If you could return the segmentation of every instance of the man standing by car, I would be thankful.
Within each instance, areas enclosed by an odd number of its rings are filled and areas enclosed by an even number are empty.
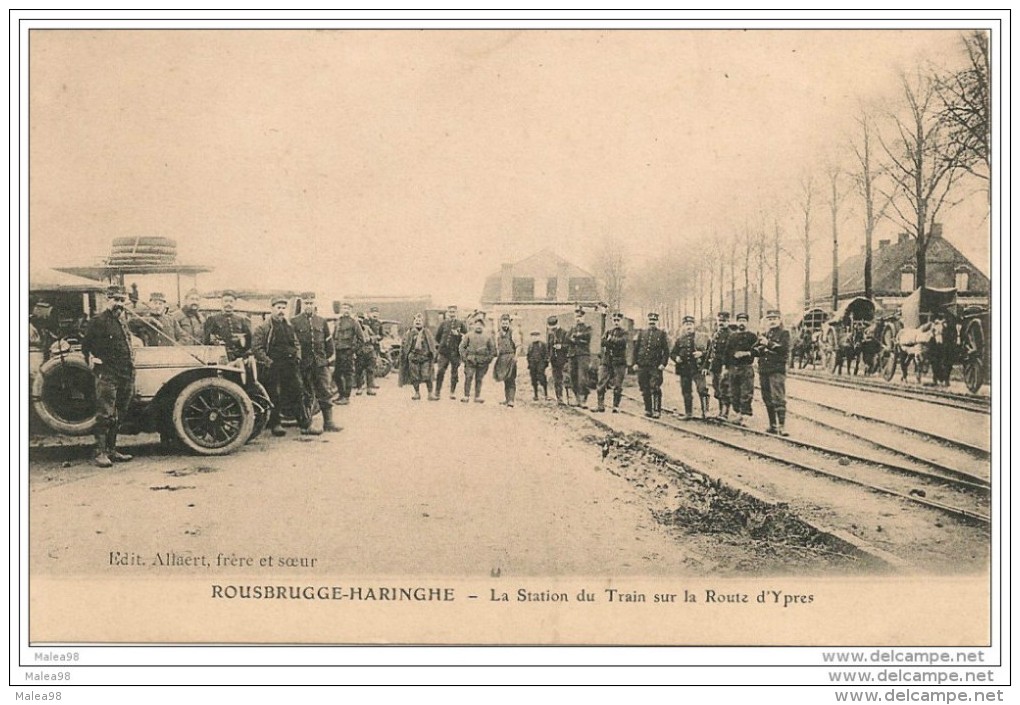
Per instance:
[[[311,416],[312,404],[317,402],[323,416],[323,432],[337,432],[342,429],[333,422],[328,364],[333,355],[333,343],[326,320],[316,315],[316,303],[314,291],[301,293],[302,307],[301,313],[290,320],[300,345],[301,374],[305,399]]]
[[[590,347],[592,331],[591,326],[584,322],[585,312],[583,308],[577,307],[575,311],[575,323],[568,336],[570,344],[568,354],[570,365],[570,375],[575,396],[575,406],[587,409],[588,387],[588,370],[590,363]]]
[[[253,334],[252,351],[259,365],[259,379],[264,382],[273,406],[268,423],[274,437],[284,436],[285,432],[280,423],[281,405],[293,412],[303,435],[317,435],[322,432],[310,429],[310,420],[304,400],[304,391],[301,378],[301,348],[296,332],[286,318],[288,299],[282,296],[273,298],[272,305],[273,311],[269,319],[259,326]]]
[[[111,286],[106,291],[106,303],[104,311],[91,320],[82,342],[82,352],[89,367],[94,370],[97,411],[94,433],[96,443],[95,465],[105,468],[111,467],[113,463],[130,461],[133,456],[116,451],[116,441],[121,418],[127,413],[134,394],[134,351],[131,346],[130,335],[124,318],[127,295],[123,286]]]
[[[779,310],[768,310],[765,317],[766,329],[765,333],[759,337],[753,351],[758,358],[758,365],[761,393],[769,418],[768,432],[782,436],[790,435],[785,431],[786,403],[785,383],[786,371],[786,360],[790,350],[790,333],[781,324],[781,315]]]
[[[647,327],[639,332],[636,342],[634,355],[635,359],[634,369],[638,371],[638,383],[642,393],[646,417],[657,418],[661,417],[661,409],[663,373],[669,360],[670,350],[666,333],[658,328],[659,313],[649,312]]]
[[[468,332],[465,323],[457,319],[458,309],[456,305],[449,305],[446,312],[446,316],[439,326],[436,336],[439,351],[436,379],[436,396],[441,398],[444,378],[448,366],[450,370],[450,399],[456,399],[456,390],[458,383],[458,374],[461,362],[459,352],[461,338]]]
[[[177,312],[173,316],[176,326],[178,337],[177,341],[184,345],[202,345],[204,341],[204,331],[205,319],[199,311],[200,295],[197,290],[193,289],[186,293],[184,306]]]
[[[147,311],[141,315],[135,314],[128,322],[129,331],[141,340],[144,346],[173,346],[179,338],[176,322],[173,317],[167,315],[168,307],[164,293],[154,292],[150,295]]]
[[[233,360],[247,356],[251,352],[252,344],[252,326],[248,318],[235,313],[234,309],[237,297],[236,293],[232,290],[225,290],[222,294],[222,312],[210,316],[206,319],[204,331],[205,345],[225,345],[228,359]]]
[[[340,316],[335,325],[333,337],[336,358],[335,363],[334,378],[336,382],[339,396],[338,403],[342,405],[349,404],[354,381],[354,372],[356,352],[367,339],[365,332],[359,323],[352,315],[352,305],[344,301],[340,307]]]

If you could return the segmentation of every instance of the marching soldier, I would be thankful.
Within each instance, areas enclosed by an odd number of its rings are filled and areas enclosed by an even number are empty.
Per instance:
[[[547,319],[548,329],[547,342],[554,389],[558,404],[563,404],[564,371],[568,363],[569,341],[567,333],[559,324],[557,316],[551,316]]]
[[[541,386],[544,399],[548,400],[548,383],[545,371],[549,364],[549,351],[547,343],[541,339],[541,332],[534,329],[531,333],[531,339],[526,356],[530,378],[533,389],[533,401],[539,401],[538,391]]]
[[[205,322],[204,333],[204,340],[206,345],[225,345],[228,359],[233,360],[250,355],[252,344],[252,327],[249,319],[234,312],[237,295],[233,290],[227,290],[222,293],[222,312],[208,317]]]
[[[769,433],[785,436],[789,435],[785,430],[786,402],[785,386],[786,368],[786,360],[790,350],[790,333],[781,324],[781,313],[777,310],[768,310],[765,317],[766,331],[760,336],[753,352],[758,358],[758,367],[761,393],[769,418]]]
[[[399,385],[411,384],[414,389],[413,400],[420,400],[420,384],[424,383],[426,387],[429,401],[438,401],[438,394],[434,394],[433,387],[433,377],[437,348],[436,341],[431,332],[424,325],[424,318],[422,314],[415,314],[413,321],[413,325],[407,332],[402,342],[401,353],[401,367],[399,375]]]
[[[633,367],[638,373],[638,380],[645,406],[645,417],[661,418],[661,408],[663,372],[669,360],[670,350],[666,333],[658,328],[659,313],[649,312],[647,328],[639,332],[635,346],[635,362]]]
[[[272,302],[273,312],[269,319],[256,328],[252,337],[252,352],[260,366],[259,379],[264,382],[273,406],[268,423],[272,434],[277,437],[284,436],[286,431],[280,426],[281,405],[294,411],[302,435],[319,435],[321,431],[313,430],[304,400],[304,389],[301,376],[301,346],[294,328],[286,318],[288,299],[282,296],[274,298]]]
[[[130,461],[133,456],[116,451],[116,441],[121,419],[127,412],[134,394],[134,353],[125,319],[126,292],[123,286],[111,286],[106,291],[106,308],[90,321],[82,343],[82,352],[88,365],[94,371],[97,412],[94,433],[96,443],[95,454],[95,465],[105,468],[111,467],[113,463]]]
[[[445,319],[441,322],[436,335],[436,339],[438,346],[438,362],[436,380],[436,396],[440,398],[447,368],[450,367],[450,399],[456,399],[456,389],[459,381],[458,374],[461,363],[459,352],[461,339],[467,332],[467,326],[457,318],[458,309],[456,305],[448,305]]]
[[[177,341],[185,345],[202,345],[204,341],[204,331],[205,319],[199,311],[200,295],[197,290],[192,289],[186,293],[184,306],[173,315],[178,336]]]
[[[569,342],[568,355],[570,366],[569,371],[575,397],[575,406],[582,408],[587,408],[588,389],[588,368],[590,364],[590,346],[592,331],[591,326],[584,322],[585,312],[583,308],[577,307],[575,311],[575,324],[569,333],[568,338]]]
[[[341,305],[340,316],[335,325],[333,336],[334,340],[335,358],[334,378],[338,389],[339,398],[338,403],[342,405],[349,404],[354,379],[355,356],[358,349],[366,341],[367,337],[359,322],[351,315],[352,305],[344,301]]]
[[[613,390],[613,413],[618,413],[619,407],[622,397],[623,381],[626,374],[627,364],[627,350],[629,339],[627,331],[622,328],[623,313],[617,312],[612,315],[613,327],[604,334],[601,343],[602,354],[597,387],[597,406],[595,411],[600,413],[605,411],[605,393],[611,384]]]
[[[141,315],[137,314],[128,321],[128,327],[130,332],[141,340],[144,346],[174,346],[180,337],[176,322],[173,317],[167,315],[168,307],[164,293],[154,292],[150,296],[147,313]]]
[[[705,376],[707,369],[705,365],[710,342],[705,334],[696,332],[694,316],[687,315],[682,318],[682,333],[675,341],[670,357],[675,363],[675,372],[679,376],[685,411],[684,420],[693,418],[693,401],[692,384],[697,389],[701,406],[701,417],[706,419],[708,403],[708,392]]]
[[[326,320],[316,314],[316,302],[314,292],[305,292],[301,294],[302,304],[302,312],[290,320],[300,345],[300,370],[305,399],[310,417],[313,403],[317,402],[323,416],[323,432],[337,432],[342,429],[333,422],[328,364],[334,353],[333,344]]]
[[[718,407],[718,418],[723,419],[728,416],[729,401],[729,383],[725,373],[725,355],[726,343],[731,330],[729,326],[729,320],[730,316],[728,312],[720,311],[717,315],[717,329],[710,343],[709,352],[708,368],[712,376],[713,394],[717,401]]]
[[[747,329],[748,315],[742,312],[736,315],[737,330],[732,332],[727,340],[725,359],[729,381],[730,396],[736,416],[735,423],[744,426],[744,417],[753,415],[752,404],[754,387],[753,350],[757,342],[757,336]]]
[[[462,338],[459,350],[465,373],[462,402],[469,403],[473,381],[474,401],[479,404],[484,402],[480,394],[483,380],[489,365],[496,355],[495,343],[491,335],[484,331],[484,319],[480,315],[473,320],[473,329]]]
[[[517,346],[511,326],[511,316],[505,313],[500,316],[500,328],[496,337],[496,355],[494,368],[494,380],[503,382],[505,398],[502,404],[510,408],[514,406],[516,391],[517,362],[516,357]]]

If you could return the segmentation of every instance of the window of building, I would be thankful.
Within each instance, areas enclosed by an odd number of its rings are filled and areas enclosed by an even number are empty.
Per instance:
[[[958,291],[963,292],[968,290],[969,286],[969,271],[965,268],[958,268],[955,273],[955,286]]]
[[[901,291],[905,293],[913,292],[915,288],[915,269],[911,266],[906,266],[901,271]]]
[[[592,301],[598,299],[598,295],[594,279],[589,277],[571,277],[569,280],[569,299],[573,301]]]
[[[552,301],[556,300],[558,279],[555,277],[548,277],[546,284],[546,300]]]
[[[534,278],[530,278],[513,277],[512,297],[514,301],[529,301],[534,300],[535,292],[535,282]]]

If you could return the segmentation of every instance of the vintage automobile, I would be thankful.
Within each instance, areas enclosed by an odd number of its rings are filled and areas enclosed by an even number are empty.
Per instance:
[[[158,432],[164,444],[179,442],[194,452],[203,455],[222,455],[234,452],[265,429],[271,407],[268,394],[258,381],[254,363],[244,360],[227,361],[225,348],[218,346],[179,346],[135,347],[135,395],[130,409],[121,423],[121,433]],[[64,338],[55,342],[46,361],[30,374],[32,407],[42,423],[55,433],[80,436],[90,434],[94,428],[96,411],[94,377],[76,341]]]

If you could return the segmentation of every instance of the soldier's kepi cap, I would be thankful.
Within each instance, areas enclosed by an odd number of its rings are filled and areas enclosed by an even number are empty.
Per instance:
[[[300,298],[303,300],[314,301],[316,298],[316,293],[312,291],[305,291],[300,294]]]
[[[53,307],[49,302],[42,300],[35,302],[34,307],[37,308],[46,309],[50,309]]]
[[[682,323],[695,323],[695,319],[693,316],[689,315],[685,315],[682,319]]]
[[[728,321],[730,317],[729,312],[723,311],[717,313],[717,320]]]
[[[781,318],[781,312],[777,309],[770,309],[766,311],[765,318]]]
[[[271,303],[272,306],[276,306],[278,304],[288,304],[288,300],[287,297],[281,295],[277,295],[272,298]]]
[[[236,291],[230,289],[222,290],[221,297],[222,298],[230,297],[236,299],[237,295]]]
[[[379,308],[376,306],[372,306],[369,310],[370,313],[377,313],[379,312]]]
[[[105,294],[107,298],[127,298],[126,290],[123,286],[117,285],[111,285],[105,290]]]
[[[511,316],[509,314],[505,313],[500,316],[500,321],[509,321],[511,320]]]
[[[585,311],[582,307],[577,307],[574,312],[576,316],[582,317],[585,315]]]
[[[659,319],[659,314],[656,312],[649,312],[647,315],[647,319],[650,321],[658,321]]]
[[[556,316],[549,316],[547,319],[547,325],[552,326],[557,325],[558,323],[558,317]]]
[[[736,320],[739,321],[743,320],[744,321],[748,321],[749,317],[747,313],[742,312],[737,314],[736,315]]]
[[[155,301],[163,303],[166,303],[166,298],[164,294],[159,292],[152,292],[149,297],[150,301]]]

